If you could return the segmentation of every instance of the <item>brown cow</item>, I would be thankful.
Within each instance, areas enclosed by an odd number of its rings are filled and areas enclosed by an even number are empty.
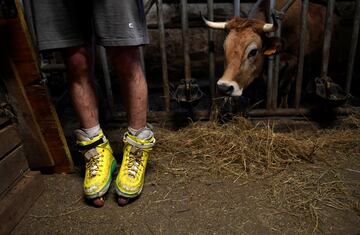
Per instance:
[[[244,89],[252,83],[254,79],[261,75],[263,68],[264,57],[276,53],[282,47],[282,51],[281,58],[286,66],[286,71],[281,74],[287,74],[287,82],[285,94],[282,101],[286,105],[287,93],[289,92],[291,81],[295,78],[298,61],[298,56],[301,20],[301,0],[297,0],[287,11],[282,22],[282,46],[279,41],[268,37],[267,33],[275,31],[276,27],[266,22],[269,5],[269,0],[259,0],[250,12],[248,19],[241,18],[237,17],[227,22],[213,22],[203,19],[209,27],[217,29],[224,29],[229,32],[224,43],[226,66],[223,76],[218,80],[217,84],[219,91],[226,95],[233,96],[241,96]],[[322,46],[326,8],[322,5],[310,3],[308,15],[308,33],[306,40],[305,54],[309,54]],[[278,0],[275,8],[280,9],[286,2],[286,0]]]

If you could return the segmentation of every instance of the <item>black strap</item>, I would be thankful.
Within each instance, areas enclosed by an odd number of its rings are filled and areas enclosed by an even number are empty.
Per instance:
[[[87,151],[91,149],[95,148],[99,145],[105,143],[103,140],[103,138],[100,138],[100,139],[90,144],[86,145],[80,145],[78,144],[77,146],[79,151]]]

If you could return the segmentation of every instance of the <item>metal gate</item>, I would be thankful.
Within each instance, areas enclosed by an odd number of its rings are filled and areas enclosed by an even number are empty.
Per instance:
[[[250,117],[274,116],[300,116],[309,114],[309,110],[301,107],[301,95],[303,79],[305,36],[307,33],[307,15],[309,7],[309,0],[302,0],[301,27],[301,35],[299,41],[299,50],[298,67],[295,86],[294,106],[289,108],[279,108],[278,103],[279,63],[280,59],[279,55],[270,58],[268,71],[266,109],[253,109],[248,112]],[[155,112],[149,111],[150,118],[154,117],[163,118],[170,118],[177,113],[176,110],[171,110],[171,99],[169,79],[165,36],[163,0],[147,0],[144,5],[146,14],[148,14],[152,7],[156,5],[159,41],[159,48],[161,57],[162,79],[163,96],[164,110]],[[349,94],[351,86],[358,39],[360,20],[360,0],[356,0],[356,6],[354,18],[350,50],[348,58],[348,62],[345,91]],[[332,19],[334,12],[335,0],[327,0],[327,6],[326,19],[324,41],[322,53],[323,57],[321,69],[321,77],[327,77],[330,52],[329,54],[332,32]],[[191,75],[189,54],[187,45],[189,44],[188,39],[187,0],[180,0],[182,33],[184,45],[185,77],[184,90],[189,89],[190,83],[186,81]],[[214,35],[213,29],[208,29],[208,56],[209,86],[211,101],[216,98],[215,60],[214,47]],[[114,110],[114,97],[112,90],[105,48],[100,48],[100,57],[103,70],[103,76],[105,80],[105,92],[110,113],[118,117],[125,117],[124,113],[116,113]],[[279,10],[274,10],[275,0],[270,0],[270,13],[275,14],[275,19],[279,26],[274,35],[281,37],[281,21],[288,8],[293,4],[295,0],[288,0],[286,4]],[[214,19],[214,0],[207,0],[207,17],[210,21]],[[56,65],[48,64],[42,66],[42,70],[45,72],[64,69],[62,65]],[[196,116],[202,118],[209,118],[211,114],[211,110],[198,110]],[[240,0],[233,0],[234,16],[239,16],[240,12]],[[144,70],[145,68],[144,59],[142,61]]]

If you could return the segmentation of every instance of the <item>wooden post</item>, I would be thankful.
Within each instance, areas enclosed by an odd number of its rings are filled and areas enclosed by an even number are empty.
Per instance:
[[[11,19],[0,19],[0,47],[1,63],[7,73],[7,78],[5,82],[10,98],[11,96],[16,104],[15,106],[19,120],[20,131],[24,139],[24,147],[29,163],[30,168],[34,169],[47,170],[51,168],[58,173],[68,173],[73,171],[73,164],[69,150],[61,126],[54,108],[50,100],[46,85],[42,83],[37,61],[37,56],[34,50],[24,17],[21,6],[17,0],[18,17]]]

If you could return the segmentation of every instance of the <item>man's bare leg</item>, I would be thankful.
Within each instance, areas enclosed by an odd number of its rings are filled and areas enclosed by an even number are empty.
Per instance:
[[[100,128],[98,118],[98,106],[93,74],[92,73],[92,56],[86,48],[82,47],[71,48],[65,49],[63,53],[67,69],[69,88],[74,109],[80,123],[81,130],[77,130],[75,131],[78,141],[83,141],[82,138],[92,138],[100,134]],[[97,207],[103,206],[105,202],[103,196],[98,197],[91,197],[90,201]],[[113,159],[112,154],[108,152],[108,158]],[[85,187],[89,187],[88,185],[84,183]],[[91,186],[94,183],[90,183]]]
[[[98,117],[98,106],[96,93],[92,71],[92,56],[86,48],[82,47],[75,47],[73,48],[64,49],[64,57],[67,68],[68,80],[70,93],[73,104],[74,109],[80,123],[81,128],[91,128],[99,124]]]
[[[147,100],[148,94],[147,85],[141,65],[140,60],[140,56],[139,47],[133,47],[112,47],[108,49],[108,53],[110,56],[118,79],[119,79],[121,86],[121,90],[123,99],[123,103],[127,111],[128,119],[128,126],[136,130],[146,127],[147,104]]]
[[[116,74],[120,81],[123,100],[128,116],[128,131],[124,137],[123,160],[117,177],[115,183],[115,189],[118,196],[118,202],[120,206],[126,205],[130,199],[138,197],[142,193],[147,162],[150,152],[155,143],[155,139],[150,128],[146,127],[147,103],[147,95],[148,97],[147,85],[141,65],[140,58],[139,47],[119,47],[108,50],[113,62]]]

